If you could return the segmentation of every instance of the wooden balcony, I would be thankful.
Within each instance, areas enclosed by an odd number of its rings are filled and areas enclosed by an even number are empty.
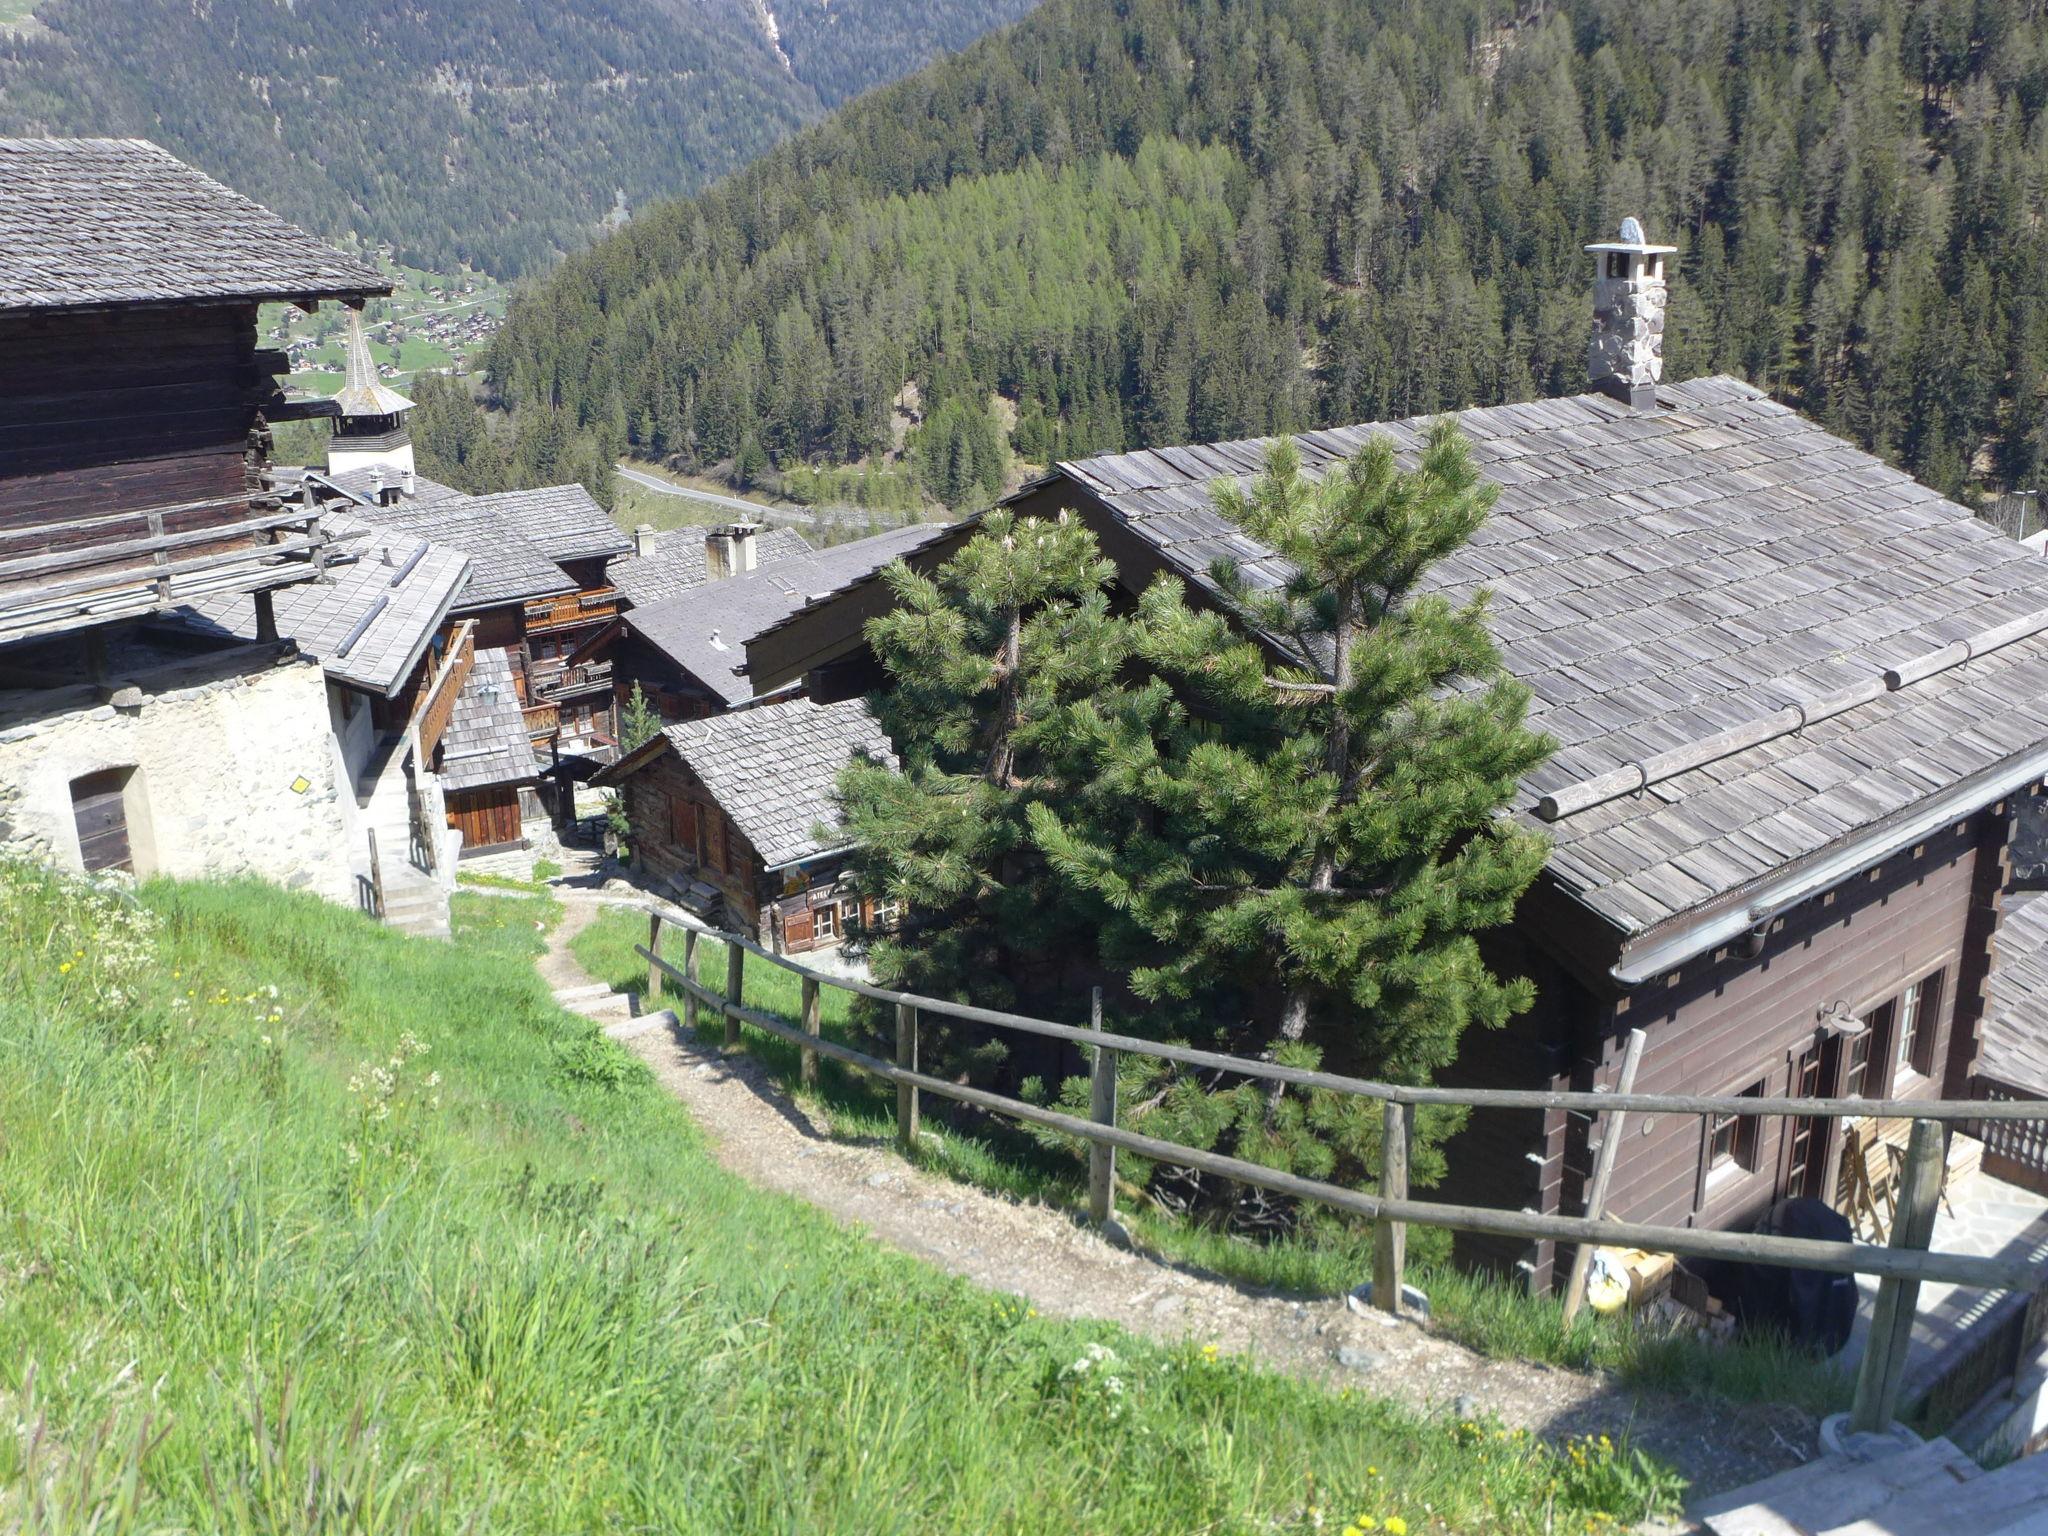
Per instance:
[[[609,690],[613,674],[613,662],[608,659],[566,667],[557,662],[535,662],[528,669],[528,683],[531,696],[536,702],[553,702],[572,695]]]
[[[526,706],[522,711],[526,729],[530,737],[538,740],[552,736],[560,725],[560,712],[558,706],[551,704],[536,704]]]
[[[619,614],[618,590],[608,586],[554,597],[529,601],[525,606],[525,623],[529,633],[546,632],[607,621]]]
[[[430,682],[420,693],[414,717],[422,761],[431,763],[449,723],[457,699],[474,665],[474,639],[476,624],[474,620],[464,620],[456,629]]]

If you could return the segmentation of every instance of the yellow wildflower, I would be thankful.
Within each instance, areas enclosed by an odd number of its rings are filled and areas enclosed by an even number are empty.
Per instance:
[[[1407,1526],[1405,1520],[1397,1515],[1387,1517],[1384,1523],[1384,1528],[1388,1536],[1407,1536]]]
[[[58,967],[60,974],[68,973],[73,967],[71,961],[64,961]]]

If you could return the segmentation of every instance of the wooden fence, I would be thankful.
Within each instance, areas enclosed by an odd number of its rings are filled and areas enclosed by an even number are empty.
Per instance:
[[[814,1086],[822,1056],[896,1084],[898,1141],[907,1151],[916,1141],[924,1092],[1071,1136],[1090,1145],[1089,1215],[1098,1226],[1112,1219],[1116,1149],[1363,1216],[1374,1222],[1373,1304],[1399,1313],[1407,1225],[1881,1277],[1878,1301],[1857,1384],[1854,1418],[1857,1428],[1879,1429],[1894,1417],[1921,1282],[2033,1293],[2048,1285],[2048,1264],[2019,1258],[1929,1251],[1943,1172],[1946,1124],[2017,1126],[2048,1120],[2048,1100],[1954,1101],[1780,1098],[1567,1091],[1466,1089],[1387,1084],[1106,1032],[1100,1028],[1099,998],[1086,1028],[887,989],[818,972],[745,939],[673,913],[649,909],[649,942],[636,950],[647,961],[650,1004],[671,984],[681,995],[685,1025],[694,1030],[701,1006],[723,1016],[726,1048],[739,1047],[742,1023],[799,1046],[801,1083]],[[1577,1110],[1597,1117],[1625,1112],[1818,1118],[1897,1117],[1914,1121],[1889,1246],[1604,1220],[1595,1209],[1579,1217],[1443,1204],[1409,1196],[1407,1154],[1413,1108],[1429,1104]],[[1367,1193],[1144,1135],[1117,1125],[1116,1076],[1124,1053],[1379,1101],[1383,1107],[1383,1155],[1378,1191]],[[1088,1120],[918,1071],[918,1019],[923,1013],[1070,1042],[1091,1052],[1091,1111]],[[820,1036],[820,995],[826,986],[893,1006],[896,1025],[892,1062]],[[801,1020],[797,1025],[743,1004],[743,959],[749,952],[802,978]],[[697,974],[700,936],[725,945],[727,972],[723,989],[707,986]],[[679,967],[661,952],[665,927],[684,931],[684,960]]]
[[[1985,1167],[1996,1176],[2048,1195],[2048,1120],[1979,1120],[1968,1127],[1985,1145]],[[1979,1071],[1972,1081],[1973,1092],[1980,1101],[2004,1103],[2027,1102],[2031,1099],[2026,1090]]]

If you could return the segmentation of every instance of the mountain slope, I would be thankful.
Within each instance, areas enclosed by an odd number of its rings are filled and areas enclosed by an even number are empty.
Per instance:
[[[934,0],[846,0],[791,21],[794,57],[777,53],[763,0],[575,0],[536,6],[525,0],[297,0],[210,0],[39,0],[34,29],[0,36],[0,131],[146,135],[309,227],[393,241],[405,258],[440,268],[462,259],[501,273],[531,270],[584,243],[614,206],[692,190],[744,163],[840,99],[1021,13],[1029,0],[967,0],[936,17]]]
[[[1433,0],[1055,0],[1018,26],[856,102],[695,200],[652,210],[523,298],[495,351],[494,377],[510,401],[553,400],[644,451],[713,462],[755,440],[782,459],[848,460],[890,447],[887,399],[914,380],[928,411],[1010,397],[1025,457],[1391,416],[1580,388],[1589,311],[1587,242],[1633,213],[1680,247],[1667,350],[1670,376],[1739,372],[1942,486],[2033,485],[2040,475],[2048,289],[2048,19],[2013,0]],[[987,211],[964,187],[1038,168],[1085,181],[1131,214],[1061,234],[1037,253],[1029,291],[979,238]],[[1223,153],[1221,204],[1195,245],[1142,238],[1180,193],[1173,177],[1123,176],[1169,142]],[[937,258],[909,268],[861,242],[906,220]],[[1070,281],[1092,294],[1105,264],[1117,274],[1112,300],[1076,329],[1060,316]]]

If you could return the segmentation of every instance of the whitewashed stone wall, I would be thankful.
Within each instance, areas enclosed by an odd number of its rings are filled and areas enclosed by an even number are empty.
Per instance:
[[[117,693],[121,708],[82,688],[0,695],[0,848],[30,854],[71,870],[82,867],[70,797],[72,780],[104,769],[134,767],[127,803],[131,847],[138,875],[248,874],[352,904],[347,787],[341,781],[323,672],[312,660],[274,661],[262,651],[246,673],[179,686],[176,675]]]

